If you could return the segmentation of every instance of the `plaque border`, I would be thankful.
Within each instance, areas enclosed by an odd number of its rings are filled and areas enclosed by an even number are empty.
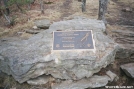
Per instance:
[[[84,50],[91,50],[89,51],[93,50],[91,51],[95,50],[95,42],[93,37],[93,33],[92,30],[75,30],[69,31],[71,30],[67,31],[53,31],[53,38],[52,51],[76,51],[81,50],[79,51]],[[91,31],[92,38],[93,44],[94,49],[93,47],[93,49],[70,49],[62,50],[64,49],[60,50],[54,50],[53,43],[54,45],[54,32],[67,32],[71,31],[69,32],[75,31],[73,32],[78,31]]]

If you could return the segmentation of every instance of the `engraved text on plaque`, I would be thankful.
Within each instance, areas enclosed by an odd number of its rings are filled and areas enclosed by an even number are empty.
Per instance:
[[[94,47],[92,35],[92,31],[90,30],[83,31],[85,30],[81,31],[59,31],[53,32],[53,50],[65,50],[80,49],[94,49]]]

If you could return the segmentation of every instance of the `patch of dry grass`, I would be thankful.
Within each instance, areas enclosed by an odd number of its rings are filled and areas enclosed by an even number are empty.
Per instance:
[[[5,22],[4,23],[7,21],[2,17],[0,17],[1,20],[0,21],[1,22],[0,25],[0,37],[14,36],[15,33],[20,31],[20,32],[24,30],[25,29],[32,28],[34,25],[34,21],[37,20],[47,18],[45,19],[50,19],[52,21],[59,20],[59,17],[60,19],[62,13],[61,13],[59,9],[56,8],[61,8],[58,6],[63,4],[63,0],[57,0],[55,1],[57,2],[47,5],[44,6],[48,9],[45,9],[45,14],[41,14],[41,11],[39,9],[40,8],[37,2],[39,0],[36,0],[35,8],[36,7],[38,7],[38,9],[32,10],[27,11],[24,13],[20,13],[17,9],[17,12],[15,8],[17,7],[13,7],[12,12],[11,17],[14,16],[15,18],[15,22],[16,24],[14,26],[10,27],[3,26],[5,25],[1,23]],[[29,36],[28,34],[24,34],[20,37],[25,37]],[[50,1],[54,2],[55,0],[47,0]]]
[[[132,7],[130,8],[134,8],[134,0],[116,0],[119,2],[124,3],[122,4]]]
[[[16,24],[15,25],[15,26],[8,28],[2,27],[0,28],[1,32],[0,33],[0,37],[7,36],[14,36],[15,33],[19,31],[23,31],[23,29],[30,28],[33,26],[34,26],[34,20],[42,19],[46,18],[51,20],[52,21],[56,21],[63,20],[60,18],[69,18],[65,16],[73,17],[72,18],[76,16],[81,16],[89,18],[96,18],[97,20],[98,6],[98,0],[93,0],[87,1],[87,11],[83,13],[81,11],[81,2],[75,1],[77,0],[72,0],[72,2],[68,4],[70,4],[70,6],[69,10],[66,10],[66,6],[65,8],[61,8],[64,7],[64,3],[67,1],[63,0],[56,0],[56,1],[54,0],[56,2],[53,3],[48,5],[45,5],[45,14],[41,14],[41,12],[38,7],[38,10],[34,9],[36,10],[30,10],[25,13],[22,13],[18,12],[12,13],[12,17],[14,14]],[[35,6],[38,6],[38,4],[36,0],[37,5]],[[54,2],[53,1],[53,0],[51,0],[50,1]],[[67,13],[68,15],[65,14]]]
[[[64,2],[65,4],[66,0],[48,0],[48,2],[54,2],[51,4],[47,4],[43,5],[45,6],[44,14],[41,14],[39,2],[40,1],[36,0],[35,5],[33,5],[33,9],[25,12],[26,13],[21,13],[16,11],[15,13],[12,13],[12,17],[14,15],[16,19],[15,18],[16,25],[12,27],[9,28],[1,26],[0,29],[0,37],[7,36],[14,36],[15,33],[19,31],[22,31],[27,28],[32,28],[30,27],[34,26],[34,20],[42,19],[46,18],[52,21],[57,21],[65,19],[69,19],[74,17],[77,16],[84,16],[82,17],[97,19],[98,17],[98,10],[99,4],[98,0],[87,0],[86,7],[86,12],[82,13],[81,8],[81,2],[79,2],[76,0],[72,0],[69,4],[69,9],[66,8],[68,7],[64,7]],[[120,13],[118,9],[118,5],[114,2],[111,0],[110,1],[108,8],[108,13],[106,14],[106,18],[110,18],[112,20],[116,20],[119,16]],[[117,2],[121,2],[123,3],[134,7],[134,0],[117,0]],[[15,8],[12,9],[16,10]],[[5,21],[4,19],[3,22]],[[26,8],[25,6],[24,8]]]
[[[33,23],[31,22],[26,22],[28,23],[21,24],[17,24],[14,26],[10,28],[0,28],[1,29],[0,36],[1,37],[13,36],[14,34],[15,33],[19,31],[23,31],[24,29],[29,28],[33,26]]]

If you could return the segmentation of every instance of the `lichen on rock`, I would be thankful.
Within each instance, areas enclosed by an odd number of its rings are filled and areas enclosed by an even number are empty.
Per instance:
[[[49,29],[35,35],[27,40],[15,40],[11,41],[8,40],[4,41],[0,40],[0,69],[1,71],[13,76],[15,80],[21,83],[28,81],[30,79],[38,77],[44,74],[53,76],[55,78],[61,79],[78,80],[82,79],[86,77],[88,78],[92,76],[93,74],[98,72],[101,68],[105,67],[109,64],[114,61],[115,56],[116,52],[118,49],[118,45],[111,39],[108,36],[104,34],[106,28],[104,23],[103,22],[103,21],[93,19],[81,18],[75,18],[75,19],[57,22],[55,22],[51,25],[50,25]],[[53,31],[57,31],[58,30],[64,31],[81,30],[92,30],[93,34],[93,38],[95,42],[95,48],[93,51],[89,50],[82,50],[54,51],[52,50],[53,38]]]

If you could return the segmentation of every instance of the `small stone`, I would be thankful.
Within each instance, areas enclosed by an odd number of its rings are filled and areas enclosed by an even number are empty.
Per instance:
[[[119,78],[116,74],[110,71],[107,71],[106,74],[112,79],[110,80],[112,83],[113,80],[117,81]]]
[[[122,65],[121,64],[121,68],[126,74],[126,75],[132,78],[134,78],[134,63],[130,63]]]
[[[17,35],[21,35],[25,33],[26,32],[17,32]]]
[[[132,12],[132,8],[128,7],[126,7],[121,10],[124,12]]]
[[[46,19],[41,19],[43,20],[36,20],[35,23],[36,26],[41,29],[48,29],[51,23],[50,20]]]
[[[37,30],[39,28],[37,26],[33,26],[33,29]]]

